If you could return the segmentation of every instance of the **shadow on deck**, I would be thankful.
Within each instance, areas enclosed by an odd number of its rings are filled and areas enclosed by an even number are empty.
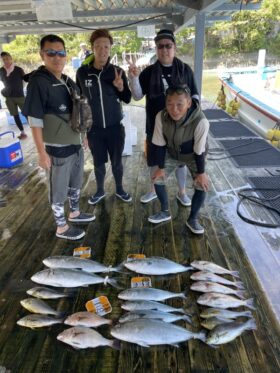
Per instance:
[[[235,190],[247,184],[240,170],[235,169],[229,160],[208,163],[208,170],[212,184],[205,206],[202,211],[202,222],[206,229],[204,236],[196,237],[187,230],[185,223],[189,210],[177,204],[175,176],[170,176],[169,189],[170,203],[173,221],[156,226],[147,222],[147,217],[159,208],[157,200],[147,206],[140,203],[140,196],[147,191],[149,181],[143,151],[144,109],[136,107],[129,107],[132,123],[138,127],[138,143],[131,156],[124,157],[124,187],[133,195],[133,203],[127,204],[115,199],[113,178],[109,167],[106,177],[106,198],[94,209],[96,220],[88,226],[86,236],[80,244],[92,247],[93,259],[109,265],[117,265],[126,258],[129,253],[141,253],[166,257],[181,263],[196,260],[209,260],[233,270],[238,270],[246,288],[246,298],[253,297],[256,308],[254,314],[258,328],[255,332],[249,331],[230,343],[214,349],[197,340],[182,343],[179,348],[165,346],[148,348],[141,348],[132,344],[122,343],[120,352],[103,346],[93,350],[75,350],[56,340],[56,336],[66,327],[60,325],[38,330],[27,329],[16,325],[16,321],[28,313],[18,302],[27,297],[26,291],[34,285],[29,278],[43,267],[42,260],[49,255],[70,255],[79,244],[56,239],[54,233],[55,227],[48,203],[44,174],[36,168],[36,154],[31,138],[22,143],[25,158],[24,165],[11,171],[0,170],[0,192],[7,201],[6,207],[0,208],[0,318],[0,365],[14,372],[121,372],[265,372],[280,372],[279,313],[279,230],[269,231],[246,225],[235,216],[235,208],[237,200]],[[69,314],[84,310],[86,301],[100,295],[107,295],[114,309],[108,317],[115,320],[121,315],[120,301],[117,297],[118,291],[110,287],[91,286],[77,290],[76,298],[47,302],[52,306]],[[178,292],[186,291],[188,295],[187,301],[175,300],[168,303],[177,307],[182,306],[193,315],[193,330],[199,330],[199,312],[201,308],[195,303],[198,295],[190,290],[190,273],[158,280],[153,277],[153,286]],[[85,182],[81,202],[82,211],[93,211],[87,203],[88,196],[94,192],[95,184],[92,174],[92,161],[88,152],[85,167]],[[101,327],[99,331],[110,338],[109,327]],[[129,287],[129,276],[121,278]]]

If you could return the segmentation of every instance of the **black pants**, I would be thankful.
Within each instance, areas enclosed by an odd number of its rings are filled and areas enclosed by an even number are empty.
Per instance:
[[[92,128],[88,135],[88,139],[89,145],[93,158],[95,169],[102,169],[104,164],[108,162],[108,154],[111,162],[112,170],[117,188],[122,185],[123,170],[122,159],[122,155],[124,147],[125,137],[125,131],[123,125],[119,125],[106,128]],[[101,185],[96,186],[99,188]]]

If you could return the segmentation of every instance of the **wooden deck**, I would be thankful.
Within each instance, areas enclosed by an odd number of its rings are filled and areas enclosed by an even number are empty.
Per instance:
[[[85,238],[80,244],[92,247],[93,259],[111,265],[119,264],[130,253],[143,253],[147,256],[156,255],[163,256],[182,263],[194,260],[209,260],[240,272],[248,298],[253,297],[257,310],[253,313],[259,328],[255,331],[247,331],[233,342],[214,349],[199,341],[195,340],[180,344],[180,348],[166,346],[143,348],[127,343],[122,343],[120,352],[104,347],[86,350],[75,350],[56,340],[56,336],[66,327],[60,325],[38,330],[32,330],[18,326],[15,321],[29,313],[20,306],[20,300],[27,297],[26,290],[33,286],[30,277],[43,268],[42,260],[49,255],[72,255],[73,250],[78,244],[56,239],[54,222],[48,204],[44,173],[36,167],[36,153],[31,137],[22,143],[25,160],[24,165],[13,170],[0,170],[0,193],[7,201],[7,206],[0,209],[0,373],[7,371],[29,373],[89,372],[108,373],[153,372],[157,373],[174,372],[237,372],[268,372],[275,373],[280,371],[280,305],[279,288],[280,278],[279,253],[280,231],[257,228],[244,223],[235,214],[236,190],[247,184],[246,178],[249,172],[235,168],[230,160],[208,162],[208,170],[211,180],[211,189],[202,212],[202,222],[206,229],[204,236],[196,237],[187,230],[185,223],[189,210],[177,204],[175,176],[170,177],[169,188],[170,205],[173,218],[172,222],[155,226],[147,222],[147,217],[159,208],[158,201],[145,206],[140,203],[140,196],[147,190],[149,183],[143,151],[144,113],[143,108],[129,107],[132,121],[138,128],[138,145],[134,147],[132,156],[124,157],[125,173],[124,187],[133,195],[133,202],[128,205],[114,198],[114,181],[109,167],[106,178],[106,198],[95,208],[96,220],[88,226]],[[75,298],[47,302],[55,308],[71,313],[83,310],[86,301],[100,295],[107,295],[114,309],[108,317],[116,320],[121,314],[120,302],[117,297],[118,291],[110,287],[91,286],[79,289]],[[184,306],[193,316],[193,330],[199,330],[199,309],[196,303],[198,295],[189,290],[190,279],[188,274],[158,279],[153,278],[153,286],[176,291],[186,291],[189,295],[187,301],[175,300],[168,303],[175,306]],[[92,161],[88,152],[85,167],[85,183],[81,201],[82,211],[94,210],[87,203],[88,196],[94,192],[95,183],[92,174]],[[111,337],[108,326],[98,329],[105,336]],[[263,170],[251,170],[251,175],[262,175]],[[130,278],[122,276],[122,280],[128,287]],[[0,130],[4,131],[8,127],[2,124]],[[210,138],[210,143],[216,147],[215,141]]]

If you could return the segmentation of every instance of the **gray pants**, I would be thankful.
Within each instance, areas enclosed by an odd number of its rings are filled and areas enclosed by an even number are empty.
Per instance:
[[[155,184],[160,185],[166,185],[167,183],[168,176],[178,167],[186,165],[194,181],[194,179],[197,173],[197,168],[195,160],[186,163],[175,159],[170,157],[168,153],[165,159],[165,174],[166,174],[165,178],[160,178],[155,181]],[[194,182],[194,188],[198,190],[202,190],[203,192],[203,188],[202,188]]]
[[[82,147],[79,152],[65,158],[51,157],[51,168],[49,174],[49,199],[57,226],[63,227],[67,224],[66,222],[64,208],[64,203],[68,197],[71,212],[75,211],[79,211],[80,190],[82,186],[83,178],[84,156]]]

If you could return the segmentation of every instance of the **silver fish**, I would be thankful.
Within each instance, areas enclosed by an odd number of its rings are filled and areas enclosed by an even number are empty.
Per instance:
[[[76,269],[80,269],[86,272],[94,273],[111,272],[118,272],[120,268],[116,267],[106,266],[98,262],[89,259],[81,258],[70,256],[51,256],[43,260],[43,264],[50,268],[61,268]]]
[[[178,343],[186,341],[190,339],[199,339],[203,341],[205,340],[205,332],[194,333],[184,328],[163,321],[151,319],[139,319],[137,320],[118,324],[112,328],[111,335],[116,338],[128,342],[137,344],[144,347],[148,347],[152,345],[172,345],[178,347]]]
[[[177,312],[179,313],[186,314],[185,310],[182,308],[177,308],[161,303],[153,301],[147,301],[144,300],[140,301],[128,301],[124,302],[121,306],[121,308],[125,310],[135,312],[133,311],[144,310],[156,310],[164,312]]]
[[[210,345],[218,345],[227,343],[233,340],[237,337],[241,335],[245,330],[255,330],[257,327],[254,319],[250,319],[244,323],[236,322],[237,321],[226,324],[223,324],[216,327],[208,334],[207,338],[206,343]]]
[[[93,284],[104,283],[106,286],[107,282],[113,286],[118,287],[116,280],[102,277],[92,273],[90,273],[75,269],[65,269],[58,268],[54,269],[46,269],[36,273],[31,278],[31,280],[37,283],[57,287],[74,287],[87,286]]]
[[[232,289],[223,285],[217,283],[204,281],[196,281],[190,286],[191,290],[192,290],[205,293],[210,292],[220,293],[225,294],[232,294],[237,296],[240,298],[244,299],[244,295],[245,291],[241,290]]]
[[[122,323],[129,321],[136,320],[140,318],[151,319],[156,319],[161,320],[168,323],[172,323],[177,321],[179,320],[183,320],[191,324],[191,320],[189,316],[185,315],[177,315],[160,311],[152,310],[138,310],[140,311],[129,312],[120,317],[118,321]]]
[[[32,329],[37,328],[50,326],[56,324],[63,323],[63,318],[53,318],[49,316],[45,315],[37,314],[30,314],[26,316],[17,321],[17,324],[21,326],[27,327]]]
[[[238,281],[234,282],[226,279],[211,272],[207,271],[199,271],[194,273],[189,277],[193,280],[198,281],[208,281],[212,282],[219,283],[226,285],[234,286],[240,289],[244,289],[244,286],[242,282]]]
[[[159,289],[153,288],[129,288],[119,293],[118,297],[119,299],[128,300],[144,300],[163,301],[170,298],[175,298],[177,297],[186,299],[186,295],[183,293],[175,293]]]
[[[66,293],[57,291],[53,289],[45,287],[35,287],[26,291],[27,294],[40,299],[56,299],[68,297],[71,297],[75,294],[71,292]]]
[[[58,317],[63,315],[63,312],[57,311],[50,307],[47,303],[40,299],[34,298],[27,298],[25,299],[20,301],[20,303],[24,308],[33,313],[44,314],[48,314],[58,316]]]
[[[114,348],[118,348],[118,342],[113,340],[105,339],[101,334],[94,330],[89,328],[80,326],[76,326],[65,330],[57,336],[58,340],[70,345],[76,349],[93,348],[100,346],[108,346]]]
[[[96,327],[106,324],[112,324],[112,320],[104,318],[92,312],[89,312],[85,311],[83,312],[78,312],[68,316],[64,322],[66,325],[75,326]]]
[[[142,274],[149,275],[161,275],[174,274],[188,271],[194,269],[191,267],[187,267],[175,262],[165,258],[161,257],[149,257],[149,258],[129,260],[123,263],[124,266],[132,271]]]
[[[239,277],[239,272],[237,271],[231,271],[216,264],[208,261],[193,261],[191,264],[191,266],[195,268],[203,271],[207,271],[218,274],[229,274],[235,277]]]
[[[201,318],[206,318],[219,317],[223,318],[234,319],[238,317],[252,317],[252,315],[251,311],[242,311],[240,312],[236,311],[232,311],[224,309],[214,308],[208,308],[204,310],[203,310],[201,314],[200,315]]]
[[[235,308],[241,306],[245,306],[255,311],[255,307],[253,305],[253,298],[244,300],[238,299],[232,296],[227,295],[219,293],[206,293],[202,295],[197,299],[197,303],[208,306],[213,307],[226,309],[229,308]]]
[[[205,328],[209,330],[211,330],[217,326],[221,324],[233,322],[231,321],[233,320],[219,317],[211,317],[213,318],[208,318],[203,320],[201,323],[201,325]]]

